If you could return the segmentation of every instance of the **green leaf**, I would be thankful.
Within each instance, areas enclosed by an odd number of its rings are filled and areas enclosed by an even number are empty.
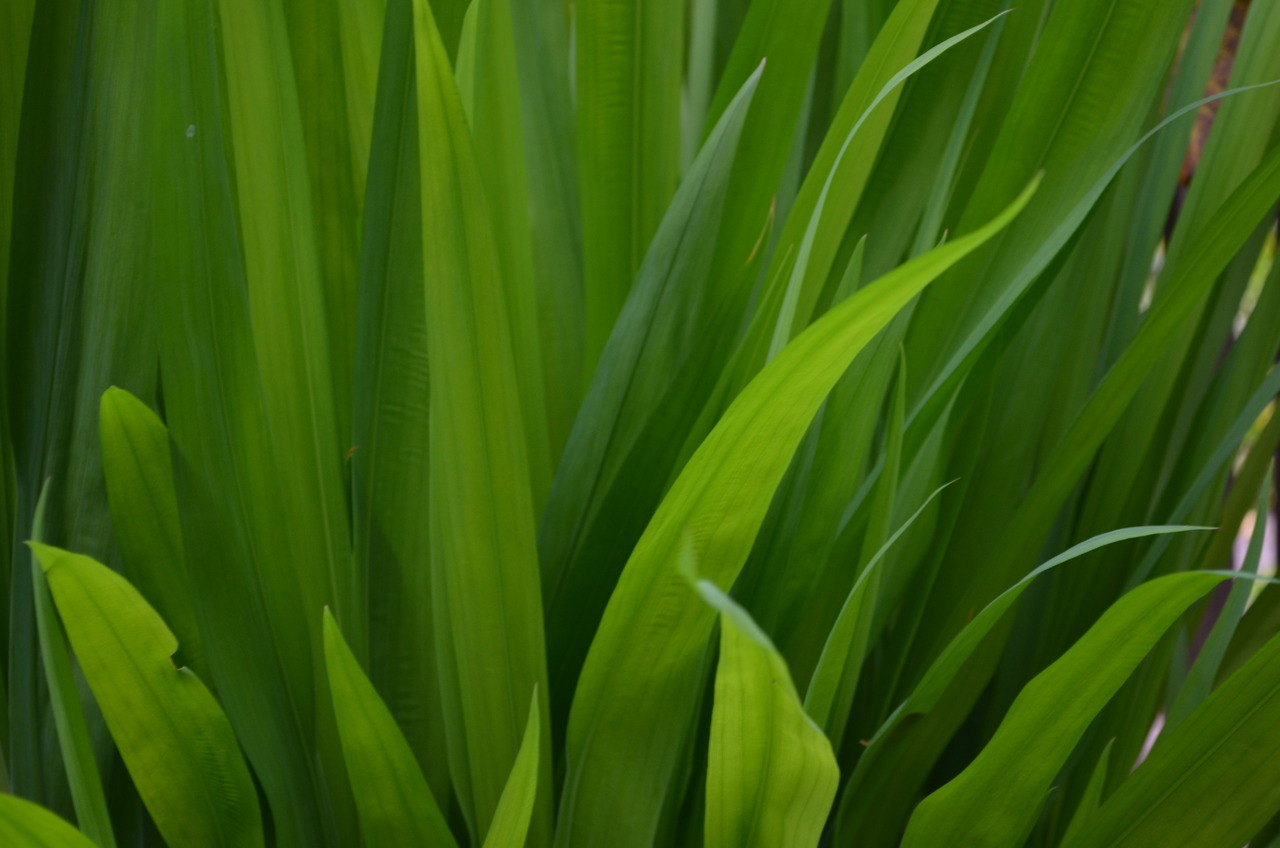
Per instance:
[[[114,848],[115,842],[103,787],[74,673],[66,636],[60,624],[46,576],[34,556],[31,562],[37,632],[45,676],[49,686],[50,705],[77,819],[82,830],[102,848]],[[36,507],[30,547],[44,538],[44,518],[51,482],[46,482]]]
[[[539,537],[557,728],[563,726],[572,689],[596,626],[627,556],[660,498],[669,475],[675,472],[676,453],[698,413],[706,388],[726,359],[737,324],[736,292],[719,287],[707,276],[735,153],[762,69],[757,69],[707,140],[667,212],[607,344],[577,416],[541,524]]]
[[[361,835],[365,844],[372,846],[422,846],[426,848],[454,848],[457,844],[403,734],[348,647],[332,614],[326,608],[324,617],[325,658],[329,687],[359,818]]]
[[[264,842],[257,793],[227,717],[201,681],[190,670],[175,667],[171,659],[179,644],[163,621],[126,580],[91,558],[32,542],[31,547],[46,576],[74,651],[138,792],[165,839],[174,845],[263,846]]]
[[[1122,597],[1067,653],[1024,687],[990,742],[961,774],[920,803],[908,826],[903,845],[1021,846],[1026,839],[1054,779],[1091,722],[1168,629],[1194,602],[1223,580],[1220,574],[1193,573],[1164,576],[1139,587]]]
[[[349,530],[341,464],[344,456],[334,398],[350,390],[343,380],[336,381],[332,359],[348,348],[330,339],[329,311],[343,307],[344,298],[330,298],[326,290],[302,118],[282,0],[216,0],[225,73],[226,141],[233,162],[234,186],[253,336],[279,474],[285,531],[295,551],[293,559],[314,651],[319,654],[320,632],[314,617],[324,604],[331,604],[348,624],[354,644],[364,650],[363,587],[351,567]]]
[[[128,391],[113,387],[102,395],[99,418],[103,466],[113,523],[123,559],[125,573],[173,630],[183,650],[187,665],[200,674],[206,671],[204,653],[192,603],[167,428],[153,411]]]
[[[527,718],[528,694],[538,688],[542,721],[546,722],[546,667],[533,508],[515,365],[498,257],[479,167],[453,74],[428,4],[415,0],[415,35],[428,345],[431,366],[430,475],[430,518],[433,602],[451,774],[473,841],[487,832],[518,749]],[[530,838],[534,846],[549,842],[551,826],[550,738],[543,724],[540,791]]]
[[[160,4],[156,25],[161,46],[157,130],[150,140],[156,177],[153,247],[158,276],[170,282],[159,289],[166,318],[160,327],[166,422],[170,432],[175,480],[194,603],[211,674],[222,703],[269,802],[277,841],[283,846],[319,848],[340,836],[329,812],[328,789],[313,751],[319,621],[308,622],[299,583],[316,562],[301,563],[302,550],[291,547],[278,465],[260,379],[222,125],[215,17],[210,5]]]
[[[898,6],[871,50],[865,69],[854,82],[828,136],[779,240],[784,249],[795,245],[797,254],[778,308],[768,355],[769,359],[811,319],[839,244],[839,236],[847,227],[881,143],[887,133],[893,109],[904,82],[946,52],[997,21],[1004,13],[946,39],[913,59],[902,62],[916,50],[936,0],[920,0]],[[886,68],[902,65],[889,77]],[[833,195],[831,190],[837,183],[841,189]],[[871,120],[866,133],[858,132]],[[831,214],[826,213],[828,202],[832,202]],[[761,310],[770,318],[774,310]],[[887,107],[877,109],[887,99]]]
[[[92,848],[95,844],[69,824],[54,814],[27,800],[8,794],[0,794],[0,842],[11,848]]]
[[[1225,601],[1217,613],[1217,618],[1203,642],[1175,700],[1166,713],[1164,732],[1170,731],[1210,694],[1216,679],[1223,659],[1254,588],[1251,582],[1243,580],[1233,583]],[[1241,570],[1245,574],[1257,574],[1266,533],[1267,519],[1271,512],[1272,469],[1268,468],[1259,493],[1255,513],[1255,522]]]
[[[581,196],[585,285],[585,366],[589,376],[632,286],[632,282],[679,181],[680,105],[683,64],[685,4],[679,0],[584,0],[577,4],[576,76],[577,134]]]
[[[818,726],[806,715],[784,659],[749,614],[709,580],[696,580],[695,589],[720,616],[720,654],[716,673],[706,785],[705,844],[710,848],[769,848],[783,845],[796,848],[816,848],[837,790],[839,772],[831,744]]]
[[[846,833],[885,805],[908,805],[917,787],[911,774],[905,777],[910,794],[903,784],[890,779],[878,780],[886,771],[895,778],[899,776],[894,767],[919,748],[938,742],[928,732],[919,733],[920,726],[931,732],[933,727],[911,721],[912,716],[946,713],[944,697],[963,675],[990,635],[1001,632],[998,628],[1005,616],[1034,580],[1046,572],[1087,553],[1115,543],[1161,534],[1211,529],[1202,527],[1157,526],[1118,529],[1087,539],[1038,566],[993,600],[966,624],[931,664],[907,696],[875,732],[842,793],[836,831]]]
[[[538,766],[541,726],[537,694],[534,693],[530,706],[529,715],[520,749],[504,790],[494,814],[493,820],[484,842],[484,848],[521,848],[525,845],[531,818],[537,796]]]
[[[1114,739],[1110,739],[1107,743],[1093,769],[1085,789],[1062,839],[1063,843],[1068,843],[1079,830],[1087,823],[1100,807],[1114,743]]]
[[[159,94],[155,64],[159,40],[152,26],[155,4],[105,0],[90,7],[82,2],[38,2],[30,22],[30,39],[15,162],[7,278],[4,388],[9,421],[4,436],[12,454],[17,496],[14,543],[25,538],[44,480],[56,480],[44,518],[47,540],[107,559],[116,557],[98,446],[98,398],[111,385],[121,385],[148,400],[155,392],[157,334],[152,238],[154,163],[148,142],[156,124],[152,108]],[[19,546],[9,549],[13,560],[8,606],[12,615],[7,643],[9,748],[14,790],[68,813],[65,775],[61,774],[39,667],[29,551]],[[89,730],[96,739],[105,739],[100,720],[89,714]]]
[[[543,369],[543,342],[539,329],[539,314],[530,226],[524,138],[509,0],[473,0],[467,12],[458,57],[458,87],[470,126],[499,261],[523,417],[535,511],[540,514],[551,480],[553,455],[549,444],[546,397],[552,387],[545,383]]]
[[[763,263],[777,213],[779,188],[795,145],[799,120],[805,109],[808,87],[818,54],[823,25],[831,5],[830,0],[761,0],[740,6],[746,14],[736,35],[731,28],[725,35],[733,40],[708,113],[707,127],[715,126],[741,87],[762,62],[768,62],[751,110],[751,132],[745,136],[735,162],[711,275],[746,298]],[[719,8],[727,10],[728,0],[718,0]],[[710,429],[713,418],[698,436]]]
[[[567,778],[561,805],[558,845],[649,845],[660,817],[664,790],[673,776],[696,701],[701,653],[715,621],[711,612],[683,593],[674,563],[682,535],[688,531],[710,580],[729,586],[741,570],[774,491],[818,407],[853,358],[902,307],[940,273],[995,234],[1016,215],[1036,188],[1034,182],[1013,205],[988,225],[908,263],[848,298],[789,344],[740,395],[674,483],[633,552],[607,608],[578,685],[569,725]]]
[[[353,443],[351,458],[354,556],[368,587],[369,645],[367,673],[406,736],[437,798],[451,797],[441,704],[436,688],[437,672],[432,617],[422,611],[432,609],[429,522],[422,519],[430,504],[429,414],[430,394],[423,267],[416,87],[415,83],[412,0],[395,0],[388,4],[366,198],[358,302]]]
[[[1117,788],[1066,848],[1085,848],[1102,845],[1112,848],[1136,848],[1157,845],[1173,848],[1226,848],[1246,843],[1280,809],[1280,737],[1274,720],[1280,701],[1280,638],[1272,638],[1262,649],[1234,673],[1176,728],[1160,737],[1148,758]]]
[[[545,379],[547,383],[548,435],[553,458],[559,457],[577,409],[583,386],[584,305],[581,220],[574,139],[569,18],[563,5],[531,0],[511,0],[524,129],[530,208],[528,225],[533,245]]]
[[[827,638],[805,694],[805,710],[832,739],[834,745],[839,746],[869,646],[872,621],[876,600],[873,588],[877,583],[881,564],[889,550],[946,486],[934,491],[906,521],[884,542],[863,568],[849,593]]]
[[[949,621],[936,621],[933,628],[939,642],[949,630],[958,630],[968,609],[986,601],[1001,586],[1011,583],[1044,540],[1065,500],[1088,468],[1099,447],[1181,331],[1194,319],[1208,295],[1208,285],[1220,272],[1280,195],[1280,146],[1272,151],[1220,208],[1218,216],[1200,232],[1171,279],[1162,282],[1167,295],[1153,306],[1131,344],[1106,374],[1068,428],[1040,464],[1040,471],[1007,522],[983,571],[965,576],[961,587],[950,584],[963,578],[956,572],[937,584],[938,597],[948,598]]]

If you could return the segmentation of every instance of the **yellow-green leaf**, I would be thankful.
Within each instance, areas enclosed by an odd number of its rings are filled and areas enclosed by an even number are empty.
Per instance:
[[[76,656],[139,793],[165,839],[172,845],[199,845],[253,848],[264,844],[257,793],[226,716],[202,682],[188,669],[175,667],[171,659],[179,644],[165,623],[125,579],[91,558],[33,542],[30,546],[43,569]]]

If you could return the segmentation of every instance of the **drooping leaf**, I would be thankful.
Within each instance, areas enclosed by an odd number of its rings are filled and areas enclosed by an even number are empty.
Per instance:
[[[879,582],[876,578],[881,563],[889,549],[914,522],[943,489],[938,489],[887,539],[866,564],[845,600],[838,617],[828,636],[805,694],[805,710],[832,738],[834,744],[839,745],[869,645],[872,619],[875,607],[875,597],[872,588]]]
[[[1148,758],[1113,793],[1079,833],[1066,845],[1070,848],[1103,845],[1130,848],[1153,845],[1187,848],[1225,848],[1248,841],[1269,819],[1280,804],[1276,769],[1279,746],[1274,718],[1280,703],[1280,686],[1276,685],[1280,640],[1273,638],[1215,691],[1177,727],[1160,738]]]
[[[899,777],[900,782],[872,783],[873,778],[906,756],[916,753],[920,746],[938,744],[935,737],[917,733],[921,723],[912,721],[912,716],[928,716],[937,710],[958,680],[962,681],[976,655],[980,657],[985,640],[994,633],[998,635],[1005,616],[1034,580],[1052,569],[1102,547],[1131,539],[1209,528],[1169,526],[1124,528],[1099,535],[1078,544],[1038,566],[975,615],[926,670],[907,696],[875,732],[843,791],[837,821],[837,832],[848,832],[871,813],[865,800],[872,797],[883,805],[892,804],[905,816],[910,809],[911,796],[917,789],[912,774]]]

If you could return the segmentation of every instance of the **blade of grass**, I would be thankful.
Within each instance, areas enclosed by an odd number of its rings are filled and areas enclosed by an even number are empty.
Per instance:
[[[525,139],[530,207],[528,224],[533,244],[548,419],[548,437],[553,461],[559,458],[576,413],[583,385],[584,306],[582,240],[570,68],[572,54],[567,9],[560,4],[528,0],[511,0]]]
[[[314,201],[307,170],[308,158],[283,1],[217,0],[228,106],[227,139],[234,160],[235,192],[253,334],[280,477],[289,538],[297,553],[292,558],[315,652],[319,654],[320,636],[317,614],[326,603],[335,607],[359,653],[364,651],[362,587],[350,565],[350,543],[341,464],[343,456],[334,396],[346,396],[346,384],[335,384],[329,333],[329,304],[320,254]]]
[[[806,691],[804,704],[806,713],[827,733],[836,749],[840,746],[863,664],[870,646],[871,628],[876,602],[872,588],[881,563],[888,551],[946,486],[932,492],[925,501],[880,547],[863,568],[845,600],[835,624],[831,629]]]
[[[370,632],[368,675],[404,733],[437,799],[451,798],[441,702],[436,687],[437,673],[432,621],[431,581],[429,522],[421,519],[429,509],[429,428],[430,392],[423,263],[412,0],[393,0],[388,5],[366,199],[359,290],[352,469],[353,533],[357,566],[366,581]]]
[[[498,254],[524,425],[535,513],[540,515],[551,481],[553,455],[549,444],[546,398],[549,388],[543,373],[543,345],[538,322],[539,317],[530,228],[524,134],[509,0],[473,0],[468,12],[469,32],[465,26],[458,56],[458,88],[471,130]]]

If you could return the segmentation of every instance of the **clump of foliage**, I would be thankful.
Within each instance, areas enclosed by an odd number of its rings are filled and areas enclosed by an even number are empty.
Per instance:
[[[1280,158],[1280,3],[1172,0],[698,0],[6,0],[0,7],[0,405],[0,544],[3,585],[0,842],[7,846],[377,846],[812,848],[816,846],[1276,846],[1280,836],[1280,591],[1259,575],[1279,431],[1280,265],[1272,266]],[[1231,548],[1252,514],[1248,551],[1233,560]]]

